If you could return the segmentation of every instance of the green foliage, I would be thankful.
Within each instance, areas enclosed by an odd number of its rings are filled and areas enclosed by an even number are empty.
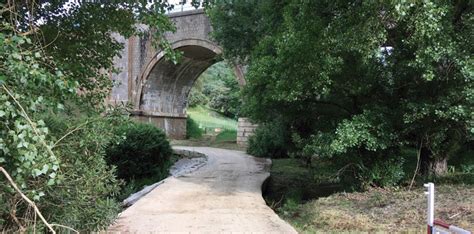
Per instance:
[[[288,151],[287,142],[289,141],[289,137],[286,135],[285,126],[282,122],[272,122],[271,123],[259,125],[255,131],[254,135],[252,135],[249,139],[247,151],[250,154],[259,157],[263,157],[278,158],[282,157],[287,156]]]
[[[350,173],[350,175],[346,175],[346,182],[347,178],[355,175],[357,179],[352,185],[358,186],[366,190],[369,187],[385,187],[398,185],[400,181],[404,178],[405,174],[403,170],[403,160],[391,159],[384,159],[374,160],[375,162],[371,165],[370,163],[360,164],[357,165],[355,170]]]
[[[283,206],[278,209],[278,211],[282,216],[287,218],[290,217],[295,216],[297,212],[299,207],[300,207],[300,203],[292,199],[288,199],[283,205]]]
[[[209,97],[206,96],[203,92],[203,85],[204,79],[202,78],[198,78],[195,82],[188,96],[188,107],[195,107],[199,105],[204,106],[205,104],[206,106],[209,101]]]
[[[53,71],[60,70],[64,75],[61,81],[68,85],[76,84],[81,92],[80,98],[75,98],[75,102],[100,105],[107,96],[112,83],[109,77],[109,72],[117,72],[112,63],[115,56],[119,56],[123,45],[117,41],[112,32],[128,37],[134,35],[142,35],[147,34],[152,38],[151,42],[165,51],[168,58],[176,62],[179,57],[179,53],[173,51],[169,43],[164,38],[164,32],[175,30],[174,26],[165,14],[167,9],[172,7],[169,3],[160,1],[152,1],[148,2],[126,0],[103,3],[89,2],[73,3],[66,1],[56,1],[45,4],[28,4],[16,1],[3,5],[8,10],[2,11],[2,20],[7,21],[14,18],[16,22],[10,22],[16,32],[22,32],[31,35],[27,38],[42,49],[37,48],[44,61],[37,64]],[[143,31],[137,24],[146,24],[151,26],[151,30],[147,32]],[[13,9],[19,12],[9,11]]]
[[[190,117],[188,117],[186,121],[186,138],[189,139],[197,139],[201,137],[202,137],[203,131],[195,121]]]
[[[257,2],[235,1],[231,3],[223,0],[212,1],[207,11],[214,27],[212,35],[226,50],[226,56],[232,59],[237,59],[245,61],[247,55],[251,54],[253,49],[266,35],[269,31],[277,30],[282,21],[280,13],[282,8],[285,4],[284,1],[262,0]]]
[[[169,44],[164,38],[164,33],[175,29],[164,12],[171,5],[157,1],[148,2],[124,1],[101,3],[86,2],[74,3],[67,1],[50,1],[43,4],[32,4],[20,1],[9,1],[0,5],[0,166],[7,170],[24,193],[41,207],[51,220],[61,222],[85,231],[93,230],[107,225],[118,209],[115,202],[109,199],[117,190],[117,183],[110,168],[103,163],[103,147],[113,139],[110,133],[114,126],[107,120],[90,123],[69,134],[58,144],[54,143],[65,133],[65,127],[69,128],[78,123],[66,118],[64,125],[54,129],[47,125],[44,119],[45,113],[58,113],[75,118],[79,117],[73,113],[80,113],[92,119],[105,113],[104,99],[109,93],[112,84],[109,78],[109,74],[116,71],[113,67],[113,61],[123,47],[111,34],[115,32],[126,36],[145,34],[136,25],[142,23],[152,26],[149,34],[174,62],[179,58],[179,54],[171,51]],[[0,190],[5,192],[0,194],[0,229],[15,231],[18,227],[31,225],[30,216],[19,216],[30,211],[4,179],[0,179]],[[82,131],[86,128],[90,133]],[[74,143],[68,139],[75,139]]]
[[[198,79],[191,90],[188,98],[190,107],[196,107],[197,105],[206,106],[230,118],[237,118],[239,114],[241,105],[240,88],[235,75],[229,65],[224,62],[218,62],[206,70]]]
[[[40,209],[50,222],[62,224],[83,231],[100,230],[107,227],[120,211],[120,206],[113,197],[120,191],[119,183],[116,179],[116,171],[105,162],[105,149],[109,144],[118,140],[113,130],[117,126],[123,125],[127,121],[119,116],[110,116],[103,118],[87,118],[60,116],[48,116],[45,120],[46,124],[56,141],[55,151],[61,160],[61,168],[58,172],[57,177],[62,183],[47,188],[45,195],[40,204]],[[74,134],[65,135],[73,130]]]
[[[237,118],[239,114],[241,105],[240,88],[234,73],[230,67],[224,62],[220,62],[215,65],[210,69],[203,74],[205,83],[203,93],[210,98],[208,104],[209,107],[226,116],[232,118]]]
[[[163,131],[152,125],[140,123],[131,123],[126,125],[120,126],[115,133],[123,138],[118,143],[110,144],[106,151],[106,159],[109,164],[116,166],[118,178],[130,181],[133,179],[154,178],[162,178],[168,174],[168,169],[170,165],[170,158],[172,150],[166,136]]]
[[[49,131],[43,119],[33,117],[46,108],[55,108],[61,104],[58,93],[65,97],[71,94],[71,89],[76,86],[72,83],[67,84],[62,81],[64,77],[60,71],[52,72],[39,65],[45,61],[41,52],[34,52],[22,47],[34,47],[30,39],[23,36],[15,35],[8,24],[2,24],[0,28],[0,78],[0,166],[9,172],[22,191],[35,202],[40,201],[50,187],[61,182],[57,176],[60,171],[61,160],[53,150],[54,143],[49,136]],[[10,227],[16,214],[10,215],[12,210],[17,210],[19,215],[28,207],[21,201],[7,181],[1,175],[0,188],[2,192],[0,214],[0,227]]]
[[[237,2],[216,1],[209,11],[215,32],[215,37],[232,58],[246,61],[248,65],[247,84],[244,90],[244,113],[260,123],[267,123],[282,120],[287,123],[284,134],[293,136],[294,142],[285,142],[286,151],[296,146],[299,151],[294,154],[305,158],[326,157],[336,161],[342,158],[354,158],[353,162],[364,162],[359,166],[375,173],[387,167],[371,161],[390,161],[389,156],[405,147],[422,148],[427,156],[422,158],[430,173],[445,173],[442,166],[434,165],[445,163],[447,158],[455,157],[462,146],[474,138],[474,72],[472,60],[473,45],[474,16],[472,3],[464,1],[450,2],[356,2],[349,4],[345,1],[320,1],[316,4],[308,1],[283,0],[279,1]],[[378,180],[375,184],[390,184],[398,179],[392,181]],[[373,175],[362,178],[380,177]]]
[[[464,170],[457,172],[449,172],[441,176],[439,176],[431,178],[431,182],[432,181],[437,184],[460,184],[473,185],[474,183],[474,172],[472,172],[472,166],[471,164],[471,168],[463,168]]]
[[[24,188],[23,191],[37,191],[39,197],[33,196],[37,205],[49,222],[63,224],[79,230],[98,230],[107,226],[116,216],[120,209],[119,205],[113,198],[119,191],[119,183],[115,177],[115,170],[107,165],[104,158],[105,154],[105,147],[116,139],[113,128],[125,121],[122,117],[111,116],[98,118],[49,114],[50,115],[42,115],[45,125],[51,133],[47,135],[52,142],[51,147],[61,166],[47,177],[40,177],[33,180],[29,179],[28,187]],[[32,215],[28,204],[21,200],[18,195],[7,188],[0,197],[3,201],[0,206],[0,229],[5,230],[16,230],[14,217],[28,217]],[[22,225],[31,225],[31,221],[27,218]],[[54,183],[49,183],[50,179],[54,179]],[[16,210],[12,217],[11,210]],[[3,181],[1,186],[6,186]]]

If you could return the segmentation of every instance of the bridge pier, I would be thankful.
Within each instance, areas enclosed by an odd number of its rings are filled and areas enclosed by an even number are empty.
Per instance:
[[[163,130],[166,134],[168,138],[173,139],[181,140],[186,138],[186,125],[187,115],[178,115],[160,114],[148,113],[138,112],[132,114],[133,119],[139,122],[146,123],[153,125]]]
[[[255,130],[258,126],[258,125],[251,122],[250,119],[246,118],[238,118],[237,135],[237,144],[240,146],[247,147],[248,143],[249,137],[253,135]]]

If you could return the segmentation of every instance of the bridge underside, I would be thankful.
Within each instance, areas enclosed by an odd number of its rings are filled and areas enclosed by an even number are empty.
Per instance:
[[[210,66],[218,61],[218,56],[214,51],[204,47],[195,46],[184,46],[176,49],[182,52],[183,56],[179,63],[175,64],[163,58],[158,61],[147,76],[142,89],[139,106],[139,110],[136,118],[141,121],[150,123],[165,130],[168,136],[175,139],[183,139],[186,135],[186,121],[187,115],[186,111],[188,95],[196,79]]]

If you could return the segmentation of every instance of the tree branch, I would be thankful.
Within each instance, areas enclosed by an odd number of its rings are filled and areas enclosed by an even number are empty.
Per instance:
[[[43,222],[53,234],[55,234],[56,233],[54,229],[52,227],[46,220],[43,216],[38,208],[33,201],[32,201],[24,194],[21,191],[16,184],[12,179],[8,173],[4,168],[0,166],[0,170],[4,175],[13,187],[27,203],[31,205],[34,209],[37,214]]]

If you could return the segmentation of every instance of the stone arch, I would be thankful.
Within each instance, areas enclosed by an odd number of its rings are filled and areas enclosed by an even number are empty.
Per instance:
[[[138,78],[138,84],[135,93],[137,94],[135,99],[133,103],[136,110],[141,109],[141,105],[143,96],[143,89],[147,82],[152,72],[159,68],[156,66],[160,63],[171,63],[165,60],[164,51],[158,51],[156,55],[151,58],[144,67]],[[177,41],[172,44],[172,49],[177,50],[183,51],[183,49],[191,47],[199,47],[204,48],[214,53],[214,57],[209,59],[215,60],[220,58],[219,57],[222,53],[222,48],[216,44],[210,41],[201,39],[191,39],[184,39]],[[211,64],[194,77],[194,81],[204,71],[212,64]],[[184,54],[184,60],[186,60],[186,54]],[[176,69],[181,69],[175,65]]]
[[[187,116],[186,111],[188,94],[197,79],[208,67],[221,60],[222,49],[212,42],[200,39],[184,39],[173,43],[172,48],[182,52],[183,56],[180,62],[175,64],[170,61],[166,60],[163,51],[158,52],[145,66],[139,77],[139,81],[136,92],[137,96],[134,105],[137,112],[135,113],[141,121],[149,122],[165,130],[168,136],[179,139],[185,137],[186,121]]]
[[[116,74],[111,74],[111,79],[116,83],[108,99],[109,103],[131,103],[133,107],[132,115],[139,121],[150,123],[164,130],[169,137],[177,139],[184,138],[186,131],[186,107],[188,94],[195,81],[203,71],[222,58],[222,48],[211,39],[210,35],[212,28],[210,22],[202,9],[173,13],[168,15],[176,27],[176,32],[165,33],[165,38],[171,43],[172,49],[181,50],[185,54],[182,63],[174,64],[164,59],[164,52],[156,50],[152,45],[149,26],[140,25],[141,29],[146,33],[142,36],[135,36],[127,38],[117,34],[112,36],[118,41],[125,44],[120,56],[114,60],[116,68],[121,71]],[[232,63],[237,80],[241,86],[245,86],[245,68],[236,63]],[[242,142],[248,131],[246,131],[237,138],[237,142]],[[239,122],[239,130],[249,127]]]

